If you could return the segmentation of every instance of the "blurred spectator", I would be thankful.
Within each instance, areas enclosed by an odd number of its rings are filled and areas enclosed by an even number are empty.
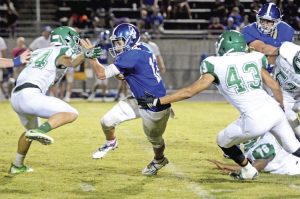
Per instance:
[[[24,37],[18,37],[16,41],[16,45],[14,49],[13,47],[12,54],[14,58],[18,56],[24,52],[27,48],[26,46],[26,42]],[[24,69],[25,65],[24,64],[16,68],[14,68],[14,79],[17,79],[18,76],[23,69]]]
[[[220,22],[221,24],[225,24],[227,20],[228,10],[225,6],[224,3],[221,2],[221,0],[215,0],[215,1],[212,5],[211,9],[212,13],[212,16],[216,16],[220,18]]]
[[[179,19],[192,19],[192,16],[189,4],[188,5],[188,0],[176,0],[174,6],[173,13],[171,14],[173,14],[172,18]]]
[[[53,29],[49,26],[45,26],[43,29],[42,35],[39,37],[38,37],[34,40],[33,41],[29,46],[29,49],[34,50],[42,48],[49,47],[50,45],[50,33],[52,30]]]
[[[294,28],[296,28],[298,23],[297,21],[298,13],[298,6],[295,4],[294,0],[288,0],[287,2],[283,3],[282,9],[280,10],[283,10],[283,20],[287,22]]]
[[[7,10],[7,25],[10,29],[11,35],[13,38],[15,35],[15,30],[16,22],[19,17],[19,15],[15,8],[13,3],[9,0],[6,0]]]
[[[234,24],[234,19],[231,17],[230,16],[227,20],[227,25],[225,26],[225,30],[235,30],[239,31],[239,27],[238,26]]]
[[[153,9],[153,13],[150,17],[150,23],[152,30],[152,32],[158,34],[163,32],[163,23],[164,19],[162,15],[159,10],[159,7],[157,6],[156,5]]]
[[[210,37],[214,37],[214,38],[222,33],[224,29],[224,27],[220,22],[220,18],[218,17],[212,17],[212,21],[210,25],[208,27],[208,36]]]
[[[115,26],[116,26],[122,23],[128,23],[130,22],[129,18],[125,17],[118,18],[116,17],[115,16],[113,12],[109,11],[109,25],[112,30]]]
[[[245,9],[243,4],[240,3],[240,0],[234,0],[234,5],[233,3],[234,7],[238,7],[239,8],[239,12],[242,17],[245,15],[244,9]]]
[[[254,2],[250,4],[250,11],[249,18],[249,22],[252,23],[257,21],[256,16],[258,10],[260,9],[261,5],[259,0],[254,0]]]
[[[240,30],[241,30],[246,26],[250,24],[248,15],[246,15],[245,14],[244,19],[240,26]]]
[[[242,24],[243,19],[241,15],[240,14],[239,8],[237,7],[233,7],[233,8],[230,14],[229,13],[229,17],[233,18],[234,19],[234,23],[236,26],[240,26],[241,22]]]
[[[164,74],[166,71],[166,69],[163,58],[162,57],[160,50],[157,44],[152,41],[151,42],[151,37],[149,33],[147,32],[143,32],[145,33],[142,33],[141,37],[141,41],[148,44],[151,48],[153,52],[156,57],[158,66],[159,68],[160,74]]]
[[[96,9],[95,13],[92,14],[91,17],[93,27],[96,32],[97,30],[98,29],[102,29],[102,28],[106,29],[109,28],[109,18],[104,8],[99,8],[97,9]]]
[[[138,27],[140,31],[145,30],[149,30],[151,26],[150,23],[150,17],[148,17],[148,11],[146,9],[142,8],[140,11],[140,17],[137,21],[137,27]]]
[[[146,11],[151,11],[156,7],[158,7],[158,0],[140,0],[141,9],[142,8],[148,10]]]
[[[161,8],[162,14],[164,18],[169,19],[171,18],[171,14],[172,8],[170,0],[162,0],[160,8]]]

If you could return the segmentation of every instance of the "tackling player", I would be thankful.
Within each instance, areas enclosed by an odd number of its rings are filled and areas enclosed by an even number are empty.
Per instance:
[[[148,95],[148,97],[137,100],[140,106],[147,109],[186,99],[191,97],[215,84],[218,89],[228,101],[240,111],[240,118],[232,123],[218,134],[217,141],[218,146],[234,161],[241,166],[241,170],[237,178],[242,179],[253,179],[258,175],[257,171],[245,157],[241,150],[236,145],[262,135],[269,131],[277,138],[287,152],[291,153],[300,158],[300,144],[289,124],[281,108],[283,108],[283,99],[281,89],[277,82],[273,79],[265,69],[267,66],[267,59],[262,53],[254,52],[248,53],[248,47],[244,38],[241,33],[234,31],[225,31],[219,38],[216,44],[216,54],[219,56],[212,56],[205,59],[200,66],[201,75],[199,79],[191,85],[175,92],[174,94],[163,97],[157,97]],[[272,90],[275,100],[262,89],[262,80]]]
[[[54,84],[60,80],[68,67],[74,67],[83,62],[85,57],[96,57],[100,53],[100,49],[92,49],[80,54],[79,35],[74,28],[63,26],[55,29],[51,32],[51,42],[52,46],[36,50],[32,52],[30,61],[23,70],[18,77],[15,88],[12,90],[11,103],[13,108],[18,115],[22,124],[26,130],[19,138],[18,147],[15,161],[10,166],[9,173],[14,174],[33,171],[33,169],[25,165],[24,164],[24,160],[31,144],[31,140],[35,140],[46,145],[53,143],[53,139],[46,135],[49,131],[68,123],[73,122],[78,116],[78,112],[68,104],[58,98],[47,96],[45,95],[50,86]],[[49,119],[44,123],[39,126],[39,117]]]
[[[154,95],[162,97],[166,95],[166,91],[159,73],[156,58],[150,49],[142,43],[139,43],[140,37],[139,31],[134,25],[127,23],[123,23],[114,28],[111,38],[112,46],[111,52],[115,59],[114,63],[105,67],[95,59],[89,59],[98,78],[103,79],[109,78],[117,75],[123,77],[129,85],[133,95],[125,99],[120,101],[109,111],[101,118],[101,126],[106,138],[106,143],[97,150],[93,155],[94,160],[104,157],[110,150],[117,148],[118,144],[115,133],[115,127],[119,124],[126,121],[139,118],[142,118],[144,131],[149,141],[152,145],[154,153],[154,159],[146,166],[142,172],[143,175],[154,175],[164,166],[168,163],[168,159],[164,156],[165,144],[164,140],[162,136],[165,130],[170,113],[170,104],[161,105],[147,110],[139,109],[136,99],[143,97],[145,92],[151,93]],[[88,49],[92,47],[92,46],[89,42],[82,46]]]

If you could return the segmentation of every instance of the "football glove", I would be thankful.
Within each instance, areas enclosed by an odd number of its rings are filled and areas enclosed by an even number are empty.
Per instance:
[[[85,58],[93,59],[96,58],[100,57],[100,56],[102,53],[102,49],[99,47],[93,47],[95,48],[85,50],[84,55]]]
[[[143,109],[150,109],[154,107],[160,106],[161,105],[160,100],[160,99],[151,94],[147,92],[144,92],[145,94],[146,95],[141,98],[137,99],[139,107]]]

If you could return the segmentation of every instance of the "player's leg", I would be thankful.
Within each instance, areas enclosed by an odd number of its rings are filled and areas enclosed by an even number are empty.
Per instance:
[[[243,133],[243,124],[245,123],[245,119],[243,118],[239,118],[239,119],[235,121],[232,123],[218,134],[217,141],[218,146],[222,149],[222,151],[226,154],[234,161],[239,165],[242,167],[241,172],[234,176],[232,176],[238,179],[253,179],[257,177],[258,176],[258,172],[251,164],[244,155],[243,153],[237,145],[247,140],[254,138],[257,135],[252,135],[248,133]]]
[[[104,157],[109,151],[114,149],[117,148],[118,143],[116,138],[115,131],[115,127],[119,124],[126,121],[138,118],[140,117],[138,109],[137,101],[132,97],[130,97],[120,101],[110,110],[102,117],[100,122],[104,134],[106,138],[106,143],[104,144],[98,149],[93,153],[92,157],[95,159],[99,159]]]
[[[72,107],[68,104],[58,98],[46,96],[40,93],[39,89],[35,89],[27,88],[25,92],[22,90],[14,94],[18,99],[17,103],[15,104],[20,112],[28,114],[38,116],[36,117],[48,118],[48,120],[37,128],[28,130],[25,135],[28,139],[40,141],[43,144],[51,144],[54,140],[46,134],[50,131],[65,124],[72,122],[78,117],[78,112]]]
[[[165,144],[163,137],[163,134],[165,131],[170,114],[170,108],[167,109],[159,112],[154,112],[141,109],[140,108],[140,113],[143,120],[143,128],[148,140],[152,145],[154,154],[154,159],[143,169],[142,174],[145,175],[155,175],[158,171],[160,169],[168,163],[168,159],[164,156]]]
[[[34,170],[33,169],[23,164],[31,144],[31,140],[30,142],[25,136],[25,131],[19,138],[16,156],[14,161],[11,165],[9,169],[9,173],[13,174],[17,174],[27,172],[31,172]],[[39,121],[37,117],[31,115],[23,114],[18,114],[21,122],[23,126],[27,129],[36,128],[38,127]]]

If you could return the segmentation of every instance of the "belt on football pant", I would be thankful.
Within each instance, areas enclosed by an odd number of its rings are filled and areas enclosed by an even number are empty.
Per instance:
[[[22,89],[29,88],[37,88],[41,90],[37,85],[30,83],[25,83],[21,85],[14,88],[13,93],[15,93],[21,91]]]

